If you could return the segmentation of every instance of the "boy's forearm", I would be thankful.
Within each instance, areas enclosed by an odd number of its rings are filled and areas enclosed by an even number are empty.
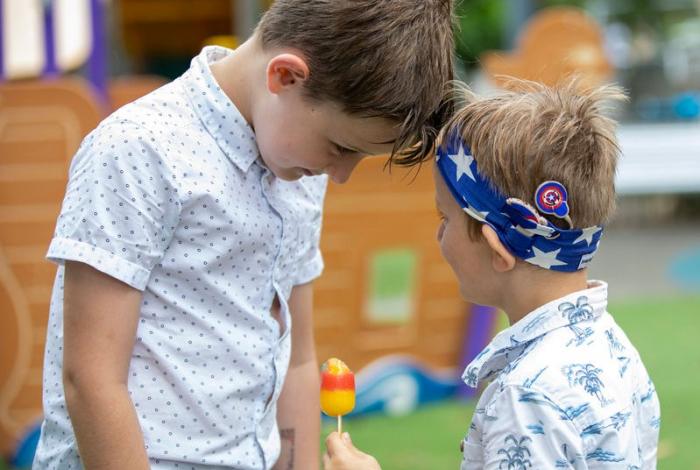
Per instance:
[[[283,391],[278,402],[278,422],[282,444],[282,449],[280,457],[273,469],[278,470],[315,470],[319,468],[320,413],[319,396],[320,384],[317,364],[315,359],[299,365],[291,367],[287,375]]]
[[[136,413],[125,385],[102,385],[97,383],[77,384],[70,380],[64,380],[67,406],[77,441],[81,459],[86,470],[132,469],[137,470],[150,468],[142,434]]]

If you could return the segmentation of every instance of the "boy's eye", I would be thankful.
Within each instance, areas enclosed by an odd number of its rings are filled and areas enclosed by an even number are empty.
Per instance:
[[[341,154],[352,154],[357,153],[357,152],[351,149],[349,149],[338,144],[334,144],[336,148],[337,151]]]

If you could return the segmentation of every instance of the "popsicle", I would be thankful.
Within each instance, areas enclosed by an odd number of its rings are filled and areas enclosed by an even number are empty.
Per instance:
[[[338,432],[342,434],[342,416],[352,411],[355,405],[355,382],[353,373],[344,362],[336,358],[330,358],[321,366],[321,386],[320,399],[322,411],[327,415],[338,419]]]

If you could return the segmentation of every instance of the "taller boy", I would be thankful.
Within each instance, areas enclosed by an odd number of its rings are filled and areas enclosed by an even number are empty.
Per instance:
[[[167,469],[265,469],[272,468],[317,469],[319,432],[318,373],[312,334],[312,280],[319,276],[323,265],[318,246],[323,198],[328,178],[343,183],[364,155],[389,153],[397,164],[417,163],[431,153],[436,132],[450,111],[441,102],[446,83],[452,78],[452,6],[450,0],[277,0],[261,21],[253,37],[235,51],[206,47],[182,77],[110,116],[86,138],[72,162],[66,195],[47,257],[59,263],[51,307],[44,372],[44,423],[34,468]]]

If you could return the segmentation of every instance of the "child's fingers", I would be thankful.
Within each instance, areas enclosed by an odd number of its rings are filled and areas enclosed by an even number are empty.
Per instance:
[[[348,452],[347,445],[346,441],[343,440],[336,430],[329,434],[326,440],[326,445],[327,453],[331,459],[337,456]]]

